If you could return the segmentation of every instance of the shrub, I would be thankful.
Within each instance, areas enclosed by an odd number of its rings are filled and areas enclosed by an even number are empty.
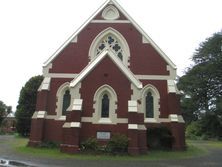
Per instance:
[[[90,137],[92,138],[89,138],[83,142],[81,144],[81,148],[82,150],[86,150],[97,151],[99,147],[99,146],[98,142],[96,138]]]
[[[42,142],[39,146],[39,147],[44,148],[58,148],[60,144],[56,142],[50,141],[46,141]]]
[[[201,123],[199,121],[195,121],[193,122],[192,122],[187,126],[185,134],[186,136],[186,138],[194,140],[200,139],[200,138],[202,134],[202,130]]]
[[[112,153],[117,154],[127,152],[128,145],[128,141],[129,141],[127,136],[122,134],[117,134],[113,135],[111,139],[109,141],[106,147],[106,151]]]
[[[159,127],[157,128],[151,128],[147,130],[147,142],[148,148],[153,149],[172,149],[173,141],[174,143],[174,138],[171,133],[170,130],[164,127]]]

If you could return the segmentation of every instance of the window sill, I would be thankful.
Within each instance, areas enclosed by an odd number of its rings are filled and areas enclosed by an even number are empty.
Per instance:
[[[146,123],[159,123],[159,122],[157,118],[145,118],[144,121]]]
[[[112,124],[112,120],[111,122],[110,118],[100,118],[98,122],[98,123],[103,124]]]

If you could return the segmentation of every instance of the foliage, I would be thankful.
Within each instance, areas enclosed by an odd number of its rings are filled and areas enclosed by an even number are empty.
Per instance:
[[[31,118],[35,110],[36,104],[37,95],[37,91],[43,79],[43,76],[36,76],[31,78],[26,82],[26,83],[24,87],[21,89],[18,103],[17,108],[15,115],[17,120],[17,123],[16,128],[19,134],[23,136],[28,136],[30,132],[31,120]]]
[[[128,144],[129,141],[127,136],[122,134],[114,134],[110,140],[109,141],[106,147],[106,151],[111,153],[118,154],[122,153],[127,152]]]
[[[84,150],[97,151],[99,147],[99,146],[98,142],[96,138],[90,137],[92,138],[89,138],[83,142],[81,144],[81,149]]]
[[[191,136],[190,132],[196,133],[197,127],[198,126],[202,127],[200,129],[201,136],[206,136],[203,138],[213,137],[217,138],[221,136],[220,130],[222,122],[222,59],[222,36],[221,32],[214,34],[201,43],[199,47],[195,52],[192,58],[194,65],[187,70],[185,75],[180,78],[178,84],[178,88],[184,92],[184,97],[181,101],[181,106],[183,115],[185,119],[187,125],[194,121],[201,120],[196,123],[192,124],[189,128],[196,130],[188,130]],[[190,98],[185,98],[187,95]]]
[[[201,126],[200,121],[194,121],[192,122],[187,126],[185,134],[186,136],[186,138],[193,140],[200,139],[200,138],[202,134]]]
[[[50,149],[54,148],[58,148],[60,144],[56,142],[50,141],[45,141],[41,143],[39,147],[44,148],[50,148]]]
[[[10,106],[8,106],[1,101],[0,102],[0,128],[1,126],[3,121],[12,111],[12,107]]]
[[[172,145],[174,141],[174,138],[171,133],[170,130],[165,127],[158,127],[154,128],[149,128],[147,131],[147,144],[149,149],[165,149],[167,150],[172,149]]]

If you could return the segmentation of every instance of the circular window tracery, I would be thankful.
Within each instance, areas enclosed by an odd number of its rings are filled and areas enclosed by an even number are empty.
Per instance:
[[[115,55],[119,57],[122,61],[123,59],[123,51],[122,47],[120,43],[113,35],[109,34],[110,35],[105,36],[98,45],[97,49],[96,50],[96,55],[99,55],[105,48],[108,49],[112,50]]]

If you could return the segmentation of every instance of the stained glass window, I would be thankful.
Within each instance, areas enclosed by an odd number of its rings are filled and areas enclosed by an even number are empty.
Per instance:
[[[151,92],[148,92],[146,96],[146,118],[153,118],[154,116],[154,99]]]
[[[66,90],[64,95],[63,96],[63,102],[62,111],[62,115],[65,115],[65,113],[70,104],[71,97],[70,92],[69,90]]]
[[[100,42],[96,51],[96,55],[100,54],[105,48],[111,49],[116,55],[117,56],[122,60],[123,60],[123,51],[122,47],[120,43],[115,37],[111,35],[107,35],[107,36],[103,38],[101,42]]]
[[[109,116],[109,98],[107,94],[104,94],[102,100],[102,104],[101,108],[102,106],[101,113],[101,117],[104,118],[108,118]]]

